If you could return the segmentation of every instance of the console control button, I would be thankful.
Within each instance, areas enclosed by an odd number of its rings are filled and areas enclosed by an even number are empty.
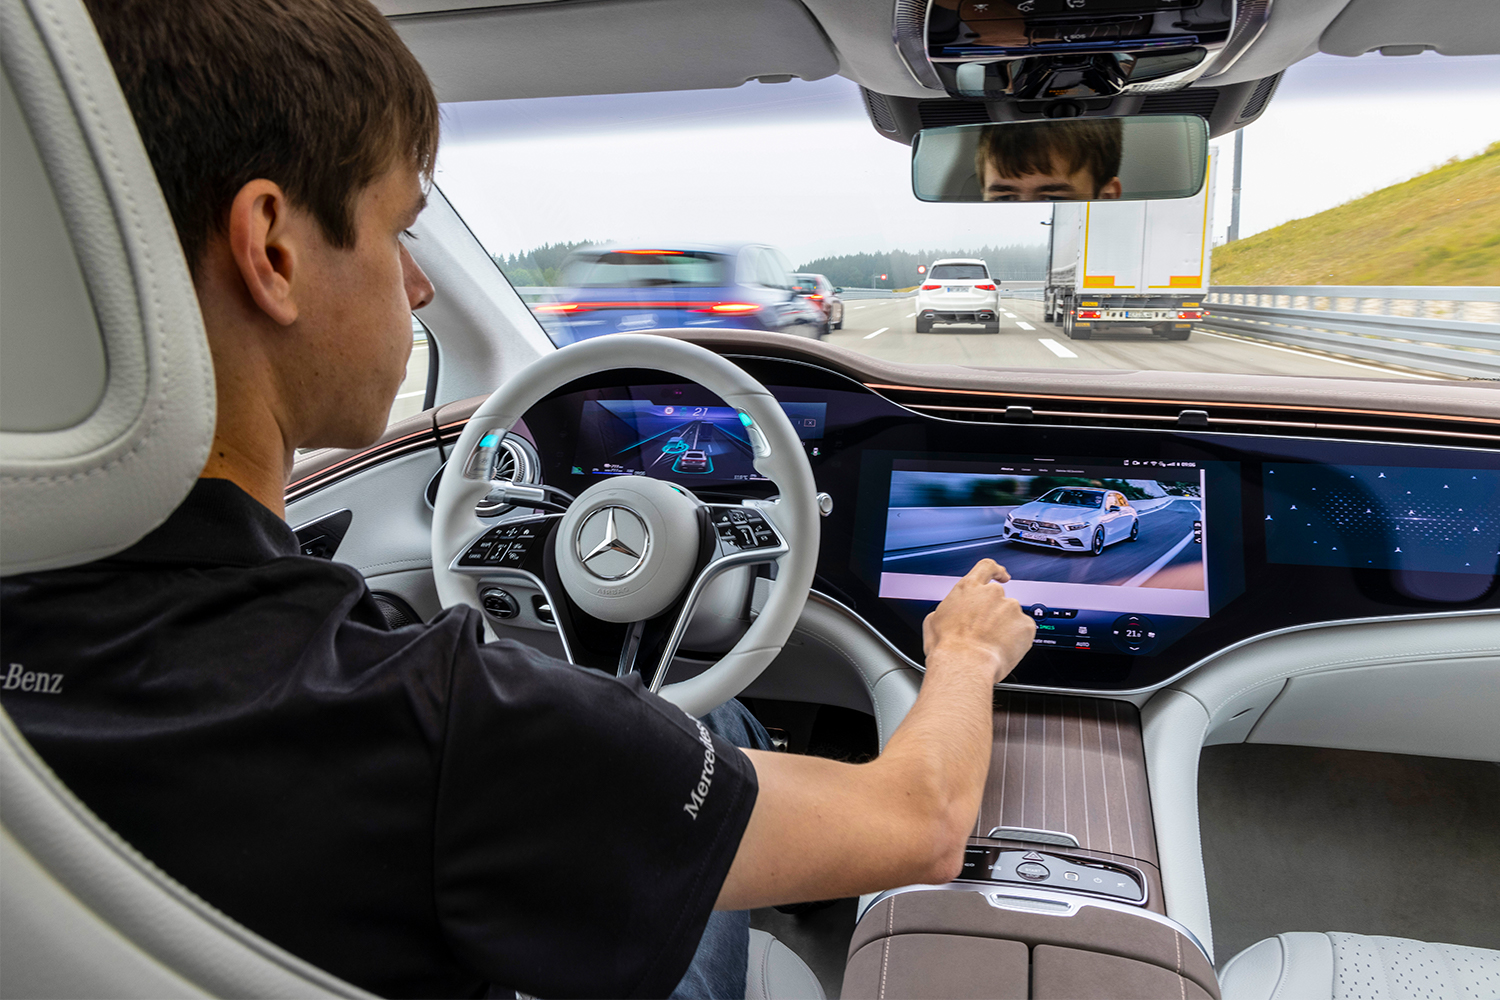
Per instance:
[[[781,540],[762,513],[752,508],[715,507],[710,509],[709,519],[720,541],[731,550],[748,550],[780,546]]]
[[[1029,880],[1039,881],[1047,878],[1051,871],[1045,865],[1035,862],[1027,861],[1017,866],[1016,871],[1018,875]]]

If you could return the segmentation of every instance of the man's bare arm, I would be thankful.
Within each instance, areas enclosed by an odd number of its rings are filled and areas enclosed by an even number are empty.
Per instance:
[[[808,756],[748,751],[760,784],[756,805],[717,902],[719,909],[744,909],[792,902],[845,897],[906,884],[944,882],[959,874],[965,841],[977,815],[992,748],[992,686],[1008,674],[1029,647],[1036,627],[1000,584],[1009,579],[1003,568],[986,559],[963,578],[923,625],[927,667],[919,698],[878,759],[859,766]]]

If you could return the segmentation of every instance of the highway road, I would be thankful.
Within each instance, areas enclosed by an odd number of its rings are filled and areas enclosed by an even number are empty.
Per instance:
[[[937,543],[885,557],[881,571],[957,577],[967,573],[980,558],[989,557],[1004,565],[1016,580],[1108,585],[1165,586],[1174,589],[1201,589],[1201,548],[1193,542],[1193,522],[1201,516],[1198,500],[1183,498],[1141,514],[1138,540],[1112,543],[1100,556],[1062,552],[995,538]]]
[[[988,367],[1143,370],[1347,377],[1385,377],[1447,380],[1449,376],[1434,374],[1422,375],[1370,362],[1339,358],[1313,351],[1245,339],[1195,328],[1188,341],[1165,342],[1144,331],[1105,331],[1086,341],[1067,340],[1059,327],[1043,321],[1041,302],[1023,299],[1001,298],[1001,332],[987,335],[980,326],[940,325],[927,335],[914,332],[915,297],[846,301],[844,330],[832,332],[826,342],[885,360],[913,363],[942,363]]]

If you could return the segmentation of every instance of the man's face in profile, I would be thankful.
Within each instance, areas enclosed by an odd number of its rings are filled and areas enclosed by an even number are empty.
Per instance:
[[[983,200],[987,202],[1023,202],[1113,200],[1121,198],[1122,186],[1117,176],[1100,185],[1086,168],[1070,172],[1054,158],[1051,171],[1044,173],[1032,173],[1015,176],[1004,176],[999,173],[993,160],[984,160],[983,174],[980,179]]]

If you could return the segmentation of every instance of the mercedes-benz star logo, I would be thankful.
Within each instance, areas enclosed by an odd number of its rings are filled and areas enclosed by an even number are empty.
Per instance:
[[[614,580],[620,579],[635,571],[644,561],[649,542],[649,533],[645,523],[634,511],[622,506],[608,506],[595,511],[585,519],[579,529],[576,541],[579,558],[590,573],[601,579]]]

